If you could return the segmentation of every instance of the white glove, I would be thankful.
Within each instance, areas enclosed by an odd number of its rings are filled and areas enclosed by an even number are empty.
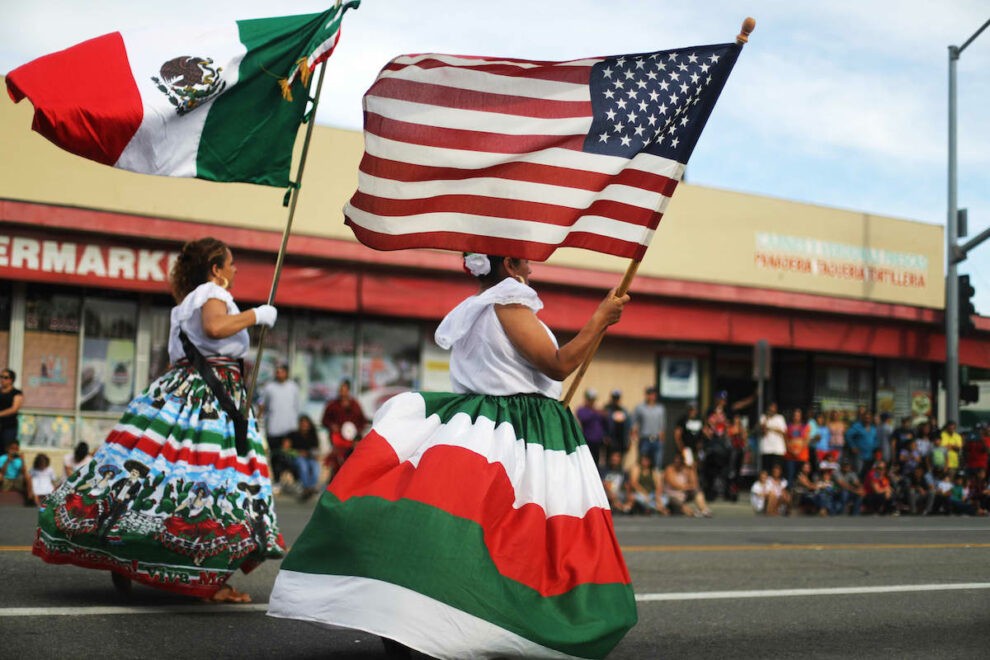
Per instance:
[[[254,308],[253,309],[256,319],[255,325],[263,325],[270,328],[274,326],[276,322],[278,313],[276,308],[274,306],[265,304]]]

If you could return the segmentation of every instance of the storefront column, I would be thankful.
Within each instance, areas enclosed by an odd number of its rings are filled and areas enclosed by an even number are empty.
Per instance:
[[[21,282],[14,282],[11,291],[11,312],[7,367],[14,370],[19,376],[24,373],[23,366],[24,328],[26,309],[25,283]]]
[[[135,344],[134,389],[134,394],[140,393],[147,387],[150,370],[152,323],[151,303],[147,296],[141,296],[138,311]]]

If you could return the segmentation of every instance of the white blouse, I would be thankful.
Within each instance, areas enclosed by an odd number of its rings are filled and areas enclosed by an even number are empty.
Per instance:
[[[523,393],[539,393],[558,400],[561,393],[561,382],[552,379],[537,370],[513,346],[495,313],[494,304],[522,304],[536,312],[543,308],[543,303],[532,288],[511,278],[507,278],[498,284],[463,301],[444,318],[435,334],[436,343],[442,348],[452,350],[450,365],[452,392],[497,395],[507,395]],[[542,324],[556,347],[557,343],[551,331]]]
[[[192,342],[204,356],[224,356],[234,358],[242,358],[247,355],[249,348],[249,336],[247,330],[242,330],[229,337],[218,339],[209,338],[204,332],[202,324],[201,308],[209,299],[218,299],[225,302],[228,314],[238,314],[240,311],[229,292],[213,282],[207,282],[200,285],[186,296],[184,300],[171,310],[171,323],[168,347],[170,361],[174,363],[186,356],[179,337],[180,326]]]

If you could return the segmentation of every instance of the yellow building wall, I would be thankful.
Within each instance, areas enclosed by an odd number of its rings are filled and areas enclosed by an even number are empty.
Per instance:
[[[623,393],[622,402],[629,410],[643,399],[644,388],[656,384],[656,369],[655,365],[656,347],[654,343],[633,341],[606,337],[580,382],[578,390],[570,403],[570,407],[575,410],[581,405],[586,389],[595,389],[598,394],[597,407],[601,407],[608,402],[610,392],[614,389],[619,389]],[[574,378],[574,374],[563,383],[563,393],[567,393]]]
[[[934,308],[943,308],[943,227],[686,184],[680,184],[638,273],[640,277],[668,278],[855,298]],[[106,167],[66,153],[30,130],[33,109],[26,100],[16,106],[5,94],[0,102],[0,198],[91,208],[281,232],[288,212],[282,205],[284,190],[268,187],[141,175]],[[361,133],[319,126],[314,131],[292,233],[354,241],[343,221],[342,207],[357,187],[357,173],[364,146]],[[559,249],[549,263],[585,269],[623,272],[627,261],[584,250]],[[605,288],[618,283],[618,277],[601,285]]]

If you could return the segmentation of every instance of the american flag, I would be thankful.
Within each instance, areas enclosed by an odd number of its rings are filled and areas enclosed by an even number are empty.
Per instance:
[[[360,241],[374,249],[438,248],[545,260],[558,246],[577,247],[634,259],[642,258],[742,46],[732,43],[639,54],[556,62],[432,54],[398,56],[384,68],[364,98],[365,152],[360,165],[358,190],[344,209],[346,221]]]

